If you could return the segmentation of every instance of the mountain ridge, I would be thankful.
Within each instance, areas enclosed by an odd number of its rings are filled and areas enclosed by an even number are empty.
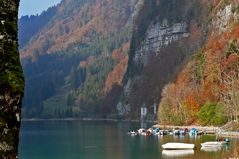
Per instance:
[[[106,96],[112,92],[111,89],[113,85],[121,83],[122,80],[113,78],[114,75],[107,77],[110,74],[119,74],[118,77],[122,79],[127,66],[127,50],[129,47],[129,40],[131,35],[133,16],[136,12],[135,7],[137,0],[124,0],[124,2],[112,0],[98,1],[100,0],[83,1],[66,0],[51,10],[56,10],[56,13],[40,32],[33,36],[29,44],[24,46],[21,50],[21,59],[26,77],[26,95],[24,99],[24,116],[33,117],[57,117],[66,115],[69,116],[82,116],[85,112],[96,111],[96,104],[102,107]],[[32,92],[34,95],[31,99]]]
[[[55,44],[50,42],[44,47],[45,43],[38,50],[36,46],[41,36],[50,37],[47,32],[36,38],[35,44],[24,53],[22,57],[25,64],[26,73],[31,75],[30,79],[35,76],[42,81],[39,93],[43,90],[47,90],[42,99],[36,99],[42,104],[36,107],[30,108],[31,111],[26,113],[28,117],[50,118],[55,117],[74,117],[78,118],[89,117],[95,118],[140,119],[140,108],[145,106],[148,110],[147,120],[157,120],[163,124],[207,124],[220,125],[238,116],[226,111],[232,101],[234,106],[236,101],[235,95],[229,97],[228,90],[232,90],[232,81],[224,77],[232,77],[237,81],[236,77],[232,76],[236,69],[237,65],[238,37],[237,29],[238,23],[238,7],[237,0],[230,1],[224,0],[207,1],[203,0],[147,0],[117,2],[113,0],[104,1],[92,1],[93,7],[88,3],[81,13],[76,9],[72,11],[72,15],[81,15],[82,25],[73,25],[77,29],[72,32],[60,34],[58,29],[51,33],[54,40],[59,41]],[[209,121],[204,113],[208,111],[217,115]],[[32,105],[33,100],[27,99],[25,105]],[[34,70],[28,66],[34,66],[38,72],[34,74]],[[35,87],[27,89],[28,93],[33,91]],[[75,3],[71,0],[67,0],[66,4]],[[66,24],[70,26],[70,17]],[[159,113],[155,114],[155,105]],[[89,11],[89,7],[97,9]],[[51,81],[47,81],[46,77],[50,77]],[[55,28],[60,27],[57,22]],[[220,77],[218,71],[223,73]],[[35,80],[33,85],[38,85]],[[76,41],[70,44],[71,40]],[[107,11],[107,7],[112,8]],[[74,24],[79,23],[74,20]],[[35,115],[40,112],[40,116]],[[43,71],[48,69],[52,71]],[[220,66],[216,62],[220,63]]]

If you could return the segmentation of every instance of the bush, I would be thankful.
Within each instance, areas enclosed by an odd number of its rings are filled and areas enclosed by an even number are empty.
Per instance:
[[[203,106],[202,107],[199,112],[198,115],[199,120],[201,124],[206,125],[216,125],[216,126],[225,124],[227,121],[227,119],[225,115],[224,116],[223,108],[224,110],[223,105],[219,104],[214,104],[208,103]]]

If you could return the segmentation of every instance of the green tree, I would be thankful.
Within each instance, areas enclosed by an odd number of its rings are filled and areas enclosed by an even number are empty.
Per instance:
[[[207,104],[203,105],[198,114],[198,117],[201,124],[206,125],[222,125],[226,123],[227,119],[227,118],[224,113],[224,106],[220,104],[216,104],[206,103]]]

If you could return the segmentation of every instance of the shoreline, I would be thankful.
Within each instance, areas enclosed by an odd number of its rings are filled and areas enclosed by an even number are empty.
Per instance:
[[[200,131],[204,132],[206,134],[210,134],[218,136],[216,137],[220,137],[227,138],[225,137],[235,138],[239,138],[239,132],[233,131],[227,131],[221,128],[222,127],[210,126],[200,126],[196,125],[186,126],[179,126],[167,125],[163,125],[157,124],[152,127],[156,127],[164,129],[176,129],[174,128],[183,129],[187,128],[190,129],[195,128]]]
[[[142,121],[135,119],[136,120],[120,119],[104,118],[106,119],[102,118],[56,118],[48,119],[34,118],[28,119],[24,118],[20,120],[23,121],[103,121],[118,122],[140,122]],[[145,123],[151,123],[155,124],[158,122],[156,121],[146,120]]]
[[[187,128],[190,129],[195,128],[200,131],[207,132],[209,134],[215,134],[217,132],[223,130],[219,127],[213,126],[208,126],[192,125],[183,126],[167,125],[163,125],[157,124],[153,126],[156,127],[166,129],[174,129],[178,128],[179,129],[183,129]]]
[[[157,124],[157,121],[152,121],[146,120],[145,123],[149,123],[153,124],[152,127],[157,127],[163,129],[170,129],[172,130],[176,128],[181,129],[189,128],[188,129],[196,128],[197,130],[205,132],[205,134],[210,134],[215,135],[219,137],[226,137],[235,138],[239,138],[239,132],[231,131],[226,131],[221,128],[222,127],[210,126],[203,126],[197,125],[183,126],[167,125],[163,125]],[[24,122],[37,121],[94,121],[103,122],[101,121],[110,122],[134,122],[132,123],[138,122],[142,122],[139,120],[133,120],[121,119],[117,119],[105,118],[107,119],[101,118],[62,118],[44,119],[36,118],[32,118],[30,119],[22,119],[20,120]]]

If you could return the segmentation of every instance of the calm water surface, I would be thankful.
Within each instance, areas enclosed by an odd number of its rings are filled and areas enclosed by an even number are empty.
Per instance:
[[[239,144],[239,140],[235,139],[228,145],[219,150],[204,151],[200,150],[200,142],[215,140],[215,136],[204,136],[193,138],[188,137],[190,136],[180,137],[169,136],[161,137],[152,136],[148,137],[139,136],[133,137],[126,135],[126,133],[131,130],[135,130],[141,127],[140,123],[114,122],[101,122],[63,121],[23,121],[21,127],[19,153],[19,158],[22,159],[223,159],[229,156]],[[198,146],[196,150],[182,151],[178,152],[172,151],[162,151],[161,145],[170,141],[179,142],[183,142],[194,143]],[[148,124],[149,128],[152,125]]]

